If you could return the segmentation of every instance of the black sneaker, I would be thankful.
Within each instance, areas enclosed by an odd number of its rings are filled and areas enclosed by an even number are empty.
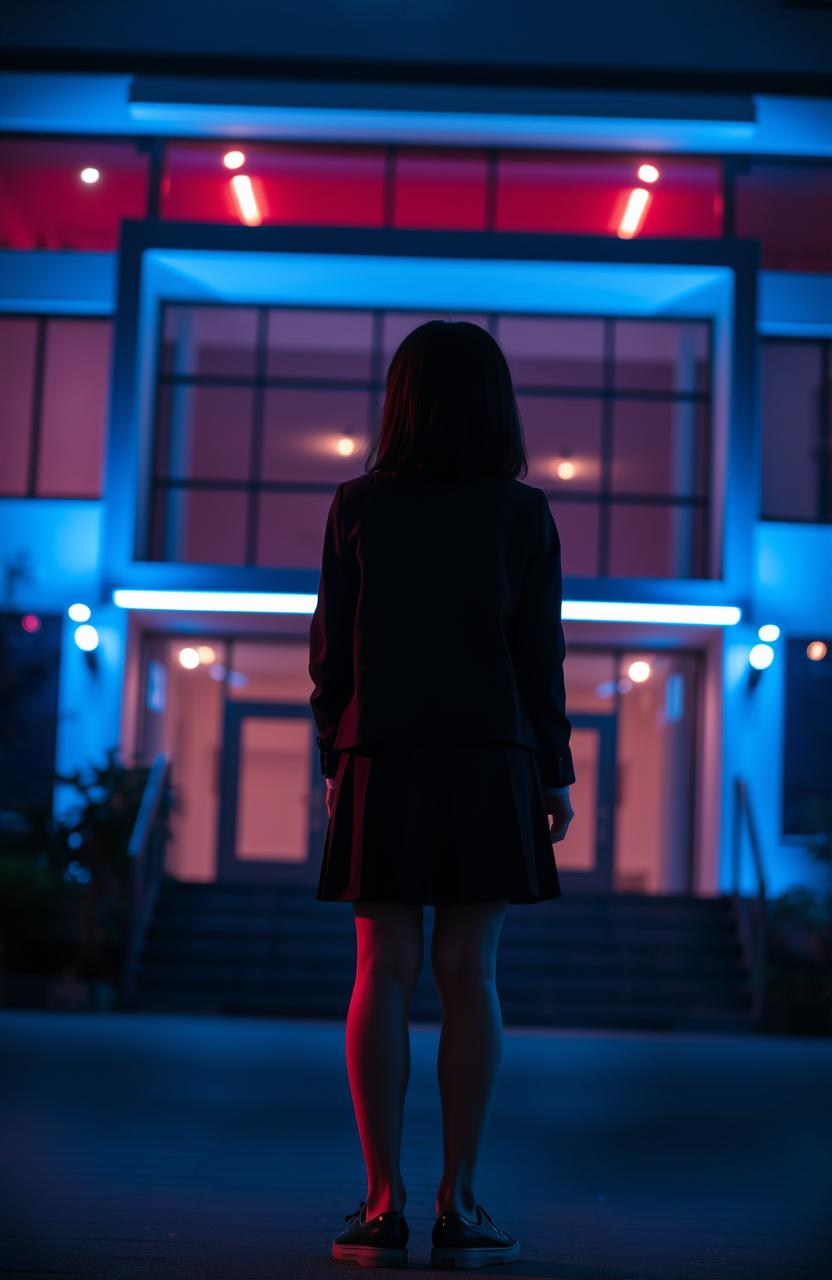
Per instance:
[[[490,1216],[481,1205],[476,1204],[477,1217],[472,1219],[453,1211],[445,1212],[436,1218],[432,1234],[431,1266],[439,1268],[473,1268],[516,1259],[520,1253],[520,1245],[518,1241],[496,1226]]]
[[[386,1211],[367,1221],[366,1216],[367,1202],[362,1200],[358,1210],[344,1216],[349,1225],[332,1242],[332,1257],[339,1260],[355,1262],[368,1267],[402,1267],[407,1266],[409,1229],[404,1214],[397,1211]]]

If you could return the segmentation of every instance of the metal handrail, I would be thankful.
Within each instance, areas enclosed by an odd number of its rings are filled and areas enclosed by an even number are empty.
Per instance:
[[[127,949],[123,977],[123,995],[129,1002],[134,997],[139,961],[155,907],[164,872],[167,837],[166,827],[160,820],[160,810],[170,777],[170,760],[161,754],[155,758],[148,775],[137,816],[128,845],[128,854],[132,862]]]
[[[732,882],[732,897],[743,940],[750,959],[752,986],[752,1015],[756,1024],[760,1025],[764,1017],[766,1004],[766,975],[767,953],[766,920],[766,883],[762,852],[747,784],[743,778],[736,776],[733,781]],[[751,899],[744,897],[741,890],[742,846],[743,821],[748,833],[756,883],[756,894],[751,908]]]

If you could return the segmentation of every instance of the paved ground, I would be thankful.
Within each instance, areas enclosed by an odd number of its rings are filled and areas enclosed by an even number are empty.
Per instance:
[[[329,1242],[366,1190],[343,1058],[343,1024],[148,1015],[84,1015],[5,1012],[0,1017],[3,1124],[0,1199],[0,1278],[56,1276],[204,1280],[373,1274],[330,1259]],[[498,1093],[481,1160],[478,1197],[502,1225],[521,1238],[523,1259],[468,1274],[567,1280],[825,1280],[832,1275],[832,1173],[830,1169],[832,1042],[656,1034],[507,1031]],[[436,1026],[412,1028],[413,1071],[406,1115],[404,1171],[409,1187],[410,1269],[427,1270],[434,1190],[440,1172],[438,1095],[435,1083]]]

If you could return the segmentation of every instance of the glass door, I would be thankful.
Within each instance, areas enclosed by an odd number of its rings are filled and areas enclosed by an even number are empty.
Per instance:
[[[312,888],[317,882],[327,815],[312,713],[305,707],[292,703],[236,701],[226,703],[224,721],[217,875],[222,881],[307,884]]]
[[[575,815],[565,840],[553,846],[561,885],[564,892],[609,892],[613,891],[616,751],[617,716],[610,714],[583,714],[570,712],[572,731],[570,742],[577,781],[572,796]]]

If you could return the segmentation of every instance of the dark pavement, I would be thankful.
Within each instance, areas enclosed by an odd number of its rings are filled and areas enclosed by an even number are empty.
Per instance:
[[[57,1276],[199,1280],[374,1274],[330,1259],[330,1241],[367,1191],[344,1063],[344,1023],[211,1018],[149,1014],[83,1015],[7,1011],[0,1015],[2,1090],[2,1182],[0,1186],[0,1278]],[[521,1260],[467,1274],[570,1280],[827,1280],[832,1274],[832,1107],[832,1041],[752,1036],[507,1030],[498,1090],[481,1157],[477,1197],[524,1248]],[[406,1111],[403,1162],[411,1237],[410,1269],[427,1271],[435,1187],[441,1171],[439,1098],[434,1074],[439,1028],[422,1025],[411,1028],[413,1067]]]

